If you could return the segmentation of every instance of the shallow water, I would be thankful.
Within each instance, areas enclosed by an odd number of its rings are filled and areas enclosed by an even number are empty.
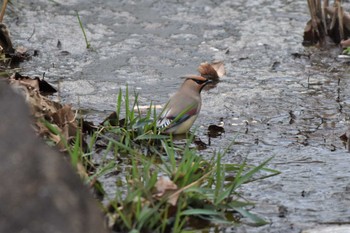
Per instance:
[[[296,232],[320,224],[350,222],[350,172],[348,168],[350,155],[338,136],[348,131],[349,123],[350,105],[348,65],[337,60],[338,49],[323,51],[305,48],[301,45],[303,29],[309,19],[306,1],[239,0],[235,1],[156,1],[97,1],[77,0],[66,2],[61,0],[51,1],[38,0],[34,1],[16,1],[14,9],[4,20],[11,32],[15,45],[22,45],[32,50],[39,50],[39,56],[23,64],[24,74],[41,76],[45,72],[46,80],[59,87],[60,92],[57,98],[86,110],[88,119],[98,122],[114,109],[118,90],[127,86],[139,92],[141,104],[148,105],[152,100],[156,105],[165,103],[170,94],[176,91],[182,81],[179,77],[188,74],[196,74],[197,66],[203,61],[223,60],[228,73],[215,88],[202,93],[203,100],[202,111],[196,123],[201,140],[207,143],[206,129],[211,124],[224,123],[225,134],[218,138],[211,139],[211,146],[201,153],[206,157],[219,148],[224,148],[238,135],[236,142],[224,162],[239,162],[247,158],[250,164],[258,164],[274,155],[269,167],[279,170],[282,174],[265,180],[246,185],[240,190],[249,200],[257,203],[254,211],[269,220],[272,224],[258,228],[243,226],[221,230],[225,232]],[[87,36],[93,49],[88,51],[75,14],[76,9],[84,23]],[[281,210],[287,210],[284,217],[279,217]],[[57,47],[58,39],[61,43],[61,48]]]

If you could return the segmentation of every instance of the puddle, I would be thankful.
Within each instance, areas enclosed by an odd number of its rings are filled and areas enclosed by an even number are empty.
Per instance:
[[[350,156],[339,137],[349,129],[350,103],[348,65],[337,60],[338,49],[322,52],[302,47],[302,35],[304,26],[309,19],[306,0],[274,1],[270,0],[234,1],[125,1],[55,1],[16,1],[14,11],[4,18],[12,34],[14,45],[22,45],[32,50],[38,50],[40,55],[21,65],[26,75],[45,75],[47,81],[59,87],[57,98],[86,110],[88,119],[99,122],[114,109],[119,88],[123,89],[127,87],[140,93],[141,104],[147,105],[152,101],[156,104],[163,104],[182,82],[180,76],[196,73],[197,66],[203,61],[224,60],[227,74],[214,89],[203,92],[202,111],[196,123],[199,138],[206,143],[208,125],[224,124],[224,132],[211,140],[211,146],[201,152],[205,156],[220,148],[225,148],[237,136],[236,143],[224,160],[229,163],[239,162],[247,158],[250,163],[258,164],[274,155],[270,167],[282,171],[280,175],[244,186],[241,191],[249,200],[257,203],[254,211],[269,220],[272,224],[257,228],[243,226],[222,230],[226,232],[299,232],[319,224],[349,222],[350,211],[349,207],[350,173],[348,167]],[[76,15],[77,10],[84,24],[88,39],[93,49],[88,52]],[[349,5],[345,5],[345,9],[350,9]],[[62,46],[57,46],[59,40]]]

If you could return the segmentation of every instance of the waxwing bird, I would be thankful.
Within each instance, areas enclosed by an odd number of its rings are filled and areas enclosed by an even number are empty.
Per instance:
[[[157,122],[157,127],[162,130],[163,133],[170,134],[183,134],[189,131],[189,130],[196,119],[200,111],[201,107],[201,96],[200,94],[203,88],[209,83],[212,82],[206,78],[199,76],[185,76],[186,79],[180,88],[169,100],[159,118]]]

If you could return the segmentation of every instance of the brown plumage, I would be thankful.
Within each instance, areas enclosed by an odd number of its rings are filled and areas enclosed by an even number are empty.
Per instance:
[[[199,76],[191,75],[193,76],[185,76],[186,79],[180,88],[169,100],[157,122],[158,127],[163,130],[164,133],[173,134],[184,134],[189,130],[196,119],[200,111],[201,107],[201,98],[200,94],[204,86],[211,82],[211,81],[206,78]]]

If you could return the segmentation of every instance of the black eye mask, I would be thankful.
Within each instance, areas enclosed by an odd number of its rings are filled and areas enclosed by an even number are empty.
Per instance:
[[[193,81],[200,85],[201,85],[207,82],[209,80],[202,80],[192,79]]]

